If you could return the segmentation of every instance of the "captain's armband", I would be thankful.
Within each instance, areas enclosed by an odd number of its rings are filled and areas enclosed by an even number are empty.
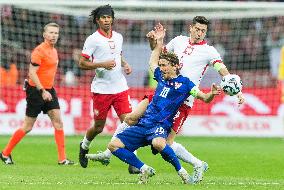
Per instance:
[[[216,62],[215,64],[214,62],[213,68],[218,72],[222,69],[227,67],[222,63],[220,62]]]
[[[196,98],[198,94],[200,91],[198,87],[196,86],[195,86],[191,89],[190,94],[191,95]]]

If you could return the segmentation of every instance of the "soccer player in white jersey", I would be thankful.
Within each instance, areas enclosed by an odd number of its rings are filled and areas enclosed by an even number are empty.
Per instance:
[[[126,114],[131,112],[132,110],[129,100],[128,87],[126,79],[121,71],[123,67],[125,74],[130,74],[132,70],[130,66],[122,57],[122,50],[123,38],[121,34],[112,30],[112,26],[114,19],[114,11],[110,5],[105,5],[99,7],[92,11],[90,16],[94,24],[96,24],[98,29],[86,39],[79,62],[80,68],[88,70],[94,70],[94,77],[91,86],[94,116],[94,125],[88,129],[80,145],[79,159],[81,167],[86,168],[88,164],[88,159],[84,157],[88,152],[91,141],[100,133],[102,132],[105,125],[107,114],[112,105],[120,120],[123,121]]]

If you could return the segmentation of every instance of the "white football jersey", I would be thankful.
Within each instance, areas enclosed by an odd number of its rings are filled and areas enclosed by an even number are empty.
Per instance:
[[[95,75],[92,82],[91,87],[91,92],[103,94],[114,94],[122,92],[128,89],[128,87],[126,79],[122,72],[121,58],[123,39],[122,35],[112,30],[112,36],[109,38],[104,35],[100,30],[98,30],[88,37],[85,42],[82,52],[82,56],[83,56],[93,62],[100,62],[112,60],[115,60],[116,65],[113,69],[109,70],[103,68],[99,68],[95,69]]]
[[[183,76],[187,77],[194,82],[196,86],[199,86],[200,82],[209,66],[213,66],[217,62],[222,62],[221,56],[213,46],[209,46],[205,40],[197,44],[190,44],[190,38],[186,36],[177,36],[168,43],[165,47],[167,51],[172,51],[178,56],[180,63],[182,67],[180,72]],[[186,101],[185,104],[191,107],[193,106],[194,99],[191,95]]]

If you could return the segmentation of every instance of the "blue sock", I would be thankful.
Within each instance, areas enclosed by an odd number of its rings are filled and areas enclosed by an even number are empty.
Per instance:
[[[134,153],[124,148],[120,148],[116,150],[117,151],[112,152],[112,154],[119,158],[122,161],[135,167],[139,169],[144,165],[144,163],[140,161]]]
[[[179,171],[181,169],[181,165],[176,155],[171,147],[167,144],[164,149],[160,152],[164,160],[170,163],[175,167],[176,171]]]

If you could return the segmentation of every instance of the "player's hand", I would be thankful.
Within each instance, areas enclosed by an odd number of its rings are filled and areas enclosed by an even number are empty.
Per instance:
[[[165,31],[167,30],[163,29],[161,30],[157,30],[155,33],[155,39],[159,41],[163,40],[163,39],[165,36]]]
[[[214,95],[220,95],[222,90],[220,86],[219,86],[214,83],[211,85],[211,93]]]
[[[155,30],[153,36],[154,34],[154,38],[157,42],[157,44],[162,45],[163,45],[163,40],[165,36],[165,31],[166,31],[160,23],[156,25]]]
[[[130,65],[127,63],[125,63],[124,67],[123,65],[124,71],[127,75],[128,75],[132,73],[132,69]]]
[[[104,68],[108,70],[109,70],[113,69],[116,65],[116,64],[115,60],[110,60],[112,61],[106,61],[104,64]]]
[[[157,31],[161,31],[165,30],[164,26],[160,23],[159,23],[154,27],[155,33]]]
[[[152,30],[146,34],[146,37],[152,39],[154,39],[154,36],[155,32],[156,31]]]
[[[52,96],[48,91],[44,90],[43,89],[42,96],[43,100],[46,101],[52,101]]]
[[[241,105],[245,102],[245,99],[242,93],[243,92],[240,92],[236,95],[238,99],[238,103],[239,107]]]

